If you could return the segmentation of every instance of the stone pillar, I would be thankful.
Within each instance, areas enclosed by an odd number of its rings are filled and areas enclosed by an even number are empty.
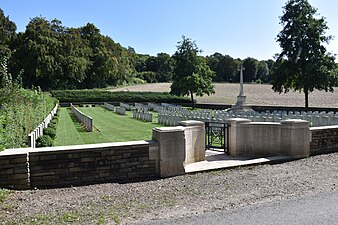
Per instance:
[[[187,120],[189,121],[183,121],[179,124],[185,127],[184,134],[185,132],[186,145],[185,150],[186,154],[185,161],[185,165],[191,163],[195,162],[204,161],[205,159],[205,126],[204,122],[192,120]]]
[[[242,139],[246,137],[243,136],[243,129],[239,129],[239,126],[244,123],[248,123],[252,122],[248,119],[236,118],[231,118],[233,119],[229,119],[226,121],[230,126],[230,133],[227,135],[230,135],[229,142],[229,150],[228,150],[230,155],[236,157],[241,152],[243,152],[243,149],[244,147]]]
[[[301,158],[308,157],[310,152],[310,148],[311,134],[309,127],[309,122],[304,120],[292,119],[294,120],[287,120],[281,121],[282,127],[282,141],[281,139],[282,146],[282,150],[284,154],[295,158]]]
[[[185,157],[185,147],[186,143],[184,130],[186,129],[181,126],[176,127],[168,127],[154,128],[152,135],[153,139],[159,143],[159,163],[160,177],[168,177],[185,174],[184,165]]]

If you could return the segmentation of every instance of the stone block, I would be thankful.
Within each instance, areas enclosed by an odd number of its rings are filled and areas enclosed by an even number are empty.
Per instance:
[[[153,128],[153,139],[159,143],[159,151],[160,173],[160,177],[167,177],[185,174],[184,167],[183,165],[185,160],[185,140],[184,127],[179,126],[177,127],[173,127]]]
[[[190,120],[188,121],[183,121],[179,124],[185,127],[184,133],[185,135],[185,156],[185,164],[187,164],[195,162],[204,161],[205,159],[205,126],[204,122]]]
[[[309,127],[309,122],[304,120],[300,120],[294,119],[296,120],[286,120],[281,122],[282,126],[282,153],[295,158],[301,158],[308,157],[310,153],[310,149],[311,133]]]

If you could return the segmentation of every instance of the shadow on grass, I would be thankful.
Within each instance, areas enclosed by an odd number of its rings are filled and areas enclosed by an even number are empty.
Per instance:
[[[87,132],[82,124],[78,122],[75,116],[72,112],[70,108],[67,108],[67,111],[71,119],[72,120],[75,127],[77,131],[77,132],[81,133],[85,133]]]

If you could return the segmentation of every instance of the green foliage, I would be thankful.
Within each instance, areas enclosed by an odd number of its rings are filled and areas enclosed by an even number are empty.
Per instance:
[[[200,51],[197,46],[195,42],[190,39],[183,36],[181,42],[178,42],[177,50],[173,57],[175,61],[175,66],[174,73],[173,82],[171,86],[171,93],[178,96],[190,95],[192,103],[194,109],[194,102],[193,95],[202,96],[205,94],[209,95],[215,92],[214,91],[212,81],[214,74],[210,69],[203,57],[199,57],[198,54]]]
[[[10,21],[9,16],[5,17],[4,13],[2,9],[0,9],[0,60],[3,60],[5,56],[6,57],[9,57],[11,53],[10,46],[11,45],[13,40],[16,36],[15,30],[16,32],[16,26],[14,22]],[[0,67],[0,79],[2,79],[3,71],[2,72]]]
[[[70,28],[64,27],[60,21],[56,19],[49,21],[41,17],[34,17],[28,24],[24,33],[19,34],[14,47],[13,62],[11,70],[17,73],[23,69],[23,85],[26,87],[39,86],[44,90],[67,88],[71,89],[78,88],[84,88],[103,87],[130,81],[135,73],[135,70],[131,62],[131,56],[127,50],[107,36],[100,35],[100,30],[90,23],[80,28]]]
[[[56,99],[50,97],[49,95],[38,90],[26,90],[21,88],[19,82],[12,80],[11,74],[6,72],[4,78],[3,76],[0,98],[0,108],[1,106],[0,115],[0,149],[22,147],[27,146],[27,137],[29,133],[35,129],[54,107],[57,101]],[[1,65],[4,66],[4,71],[7,71],[6,64],[2,63]]]
[[[52,138],[48,135],[43,135],[39,137],[38,137],[36,141],[36,147],[51,147],[53,146],[53,142]]]
[[[284,14],[281,18],[281,23],[283,30],[278,34],[277,39],[283,52],[278,57],[274,70],[274,74],[272,82],[274,91],[279,92],[287,92],[291,89],[304,92],[305,96],[305,107],[308,107],[308,95],[315,89],[329,91],[333,91],[333,88],[337,83],[338,78],[337,73],[337,66],[335,62],[335,57],[326,51],[324,44],[329,42],[332,38],[331,36],[325,36],[325,32],[328,28],[323,17],[318,19],[317,10],[311,6],[307,0],[289,0],[284,7]]]
[[[43,134],[46,135],[50,136],[53,140],[55,139],[56,135],[56,130],[51,127],[48,127],[43,129]]]
[[[1,189],[0,187],[0,203],[1,203],[5,202],[11,192],[10,190],[6,189]]]
[[[178,103],[189,102],[188,98],[174,96],[170,94],[165,92],[161,93],[153,92],[115,92],[99,90],[56,90],[51,92],[53,97],[58,99],[61,102],[155,102],[162,103],[160,102],[174,103]]]
[[[52,129],[56,130],[57,126],[57,124],[50,122],[48,125],[48,127],[52,128]]]
[[[58,115],[55,115],[52,117],[52,121],[56,121],[56,124],[58,122],[59,118],[59,116]]]
[[[258,68],[259,61],[253,58],[249,57],[245,59],[244,59],[243,63],[243,67],[246,69],[243,72],[243,80],[244,82],[248,82],[253,81],[257,79],[256,76],[257,76]]]
[[[218,53],[214,53],[213,55],[209,56],[206,57],[207,63],[210,68],[210,69],[214,71],[216,75],[213,79],[213,81],[218,82],[238,82],[239,80],[239,75],[238,68],[243,63],[239,60],[234,59],[230,56],[226,55],[223,56],[222,54]]]

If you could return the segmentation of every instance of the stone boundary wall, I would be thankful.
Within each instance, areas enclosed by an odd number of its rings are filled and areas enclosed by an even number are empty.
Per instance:
[[[29,167],[27,159],[27,152],[29,148],[25,148],[23,149],[13,149],[7,150],[0,152],[0,188],[19,189],[27,189],[30,187],[29,182]]]
[[[72,104],[70,106],[73,113],[78,121],[85,126],[85,128],[88,132],[92,132],[94,130],[93,119],[89,116],[83,113]]]
[[[48,127],[48,125],[52,119],[52,118],[56,113],[58,108],[58,104],[56,104],[54,108],[52,110],[43,121],[43,122],[40,123],[37,128],[34,129],[28,136],[28,146],[34,148],[36,147],[36,142],[37,138],[43,135],[43,129]]]
[[[289,156],[295,158],[301,158],[308,157],[310,153],[310,148],[311,134],[309,128],[309,122],[304,120],[284,120],[279,123],[265,122],[252,122],[248,119],[235,118],[227,120],[230,125],[229,152],[231,156],[240,156],[263,157],[283,155],[284,156]]]
[[[158,177],[158,143],[150,141],[134,141],[132,142],[126,142],[98,144],[41,148],[8,149],[0,153],[0,188],[20,189],[65,187],[110,182],[125,182],[154,179]]]
[[[310,128],[312,139],[310,145],[310,153],[311,155],[324,154],[329,153],[338,152],[338,126],[327,126],[325,127],[318,127]]]

